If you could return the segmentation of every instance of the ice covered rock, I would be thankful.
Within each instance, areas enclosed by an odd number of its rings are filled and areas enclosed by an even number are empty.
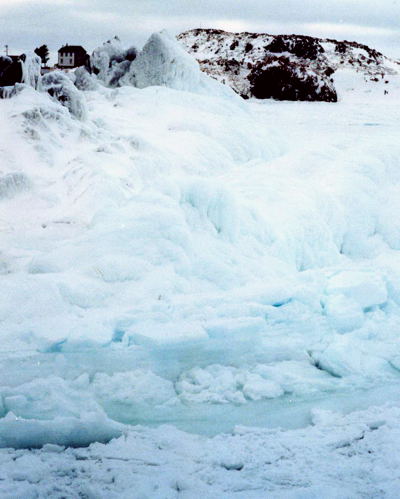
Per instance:
[[[92,74],[90,74],[88,70],[84,67],[80,67],[75,70],[74,75],[75,75],[75,79],[74,83],[78,90],[85,91],[94,90],[98,87],[98,83]]]
[[[184,50],[176,40],[165,32],[160,32],[152,35],[131,65],[129,71],[122,80],[124,83],[128,83],[140,88],[144,88],[150,86],[165,86],[170,88],[198,93],[209,93],[223,95],[232,95],[226,89],[202,73],[196,60]]]
[[[310,100],[334,102],[337,100],[335,85],[332,79],[338,71],[347,70],[354,74],[359,73],[367,80],[378,83],[382,80],[384,75],[400,75],[400,64],[384,56],[376,50],[355,42],[331,40],[299,35],[272,35],[264,33],[234,33],[213,29],[195,29],[180,34],[178,38],[189,52],[195,56],[204,72],[221,82],[230,86],[239,94],[246,98],[253,96],[260,98],[270,97],[281,100]]]
[[[29,53],[21,55],[22,65],[22,82],[31,87],[37,88],[39,83],[41,71],[41,58],[34,53]]]
[[[99,47],[94,50],[90,60],[92,69],[94,73],[99,75],[102,78],[107,74],[113,62],[122,62],[124,58],[124,51],[121,43],[118,37],[114,37],[113,39],[109,40]]]
[[[33,88],[37,88],[40,77],[41,65],[40,57],[33,53],[29,53],[27,54],[23,54],[17,59],[13,59],[7,56],[0,56],[0,88],[1,88],[0,97],[8,97],[12,95],[9,91],[5,91],[2,87],[11,87],[17,84],[22,83]]]
[[[134,61],[137,55],[137,51],[135,47],[124,49],[118,37],[114,37],[113,39],[109,40],[99,47],[95,49],[91,57],[91,66],[93,71],[107,86],[116,87],[120,85],[121,78],[129,71],[132,61]]]
[[[91,65],[93,72],[106,86],[115,87],[130,85],[140,88],[152,86],[163,86],[175,89],[207,94],[207,93],[232,97],[233,93],[202,73],[196,60],[186,52],[176,40],[165,32],[153,34],[139,53],[134,46],[124,50],[120,41],[117,37],[108,41],[93,51],[91,58]],[[82,81],[83,75],[79,75],[78,87],[85,86],[88,82],[87,77]]]
[[[139,88],[143,88],[156,85],[162,86],[166,86],[182,90],[183,89],[198,87],[200,83],[200,73],[197,62],[181,48],[174,40],[164,33],[156,33],[152,35],[139,54],[130,71],[129,77],[132,84]]]
[[[79,119],[84,119],[87,113],[84,95],[75,87],[71,79],[67,75],[60,71],[55,71],[45,74],[42,78],[40,84],[41,90],[45,91],[52,97],[66,107],[72,115]]]
[[[0,87],[11,86],[18,82],[21,83],[23,75],[22,70],[22,65],[20,61],[13,61],[10,57],[6,56],[0,56]]]

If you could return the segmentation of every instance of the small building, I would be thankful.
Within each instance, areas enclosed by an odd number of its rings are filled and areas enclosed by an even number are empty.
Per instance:
[[[58,67],[64,69],[69,69],[81,66],[87,65],[89,57],[85,49],[81,46],[69,45],[68,44],[58,49]]]

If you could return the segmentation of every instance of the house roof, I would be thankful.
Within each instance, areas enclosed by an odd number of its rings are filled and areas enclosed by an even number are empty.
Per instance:
[[[58,50],[58,53],[70,53],[72,52],[86,54],[86,50],[81,46],[71,45],[65,45]]]

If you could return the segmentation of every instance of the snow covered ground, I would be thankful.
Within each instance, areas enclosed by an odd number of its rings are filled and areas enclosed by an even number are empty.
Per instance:
[[[280,498],[316,498],[346,499],[358,497],[373,498],[397,498],[400,484],[399,470],[400,410],[384,408],[355,413],[344,417],[334,413],[315,411],[313,415],[314,425],[308,428],[286,431],[239,427],[227,435],[219,435],[211,439],[182,432],[171,426],[163,426],[157,429],[134,427],[127,435],[105,445],[97,443],[87,448],[68,448],[47,444],[41,450],[23,451],[3,450],[0,454],[0,493],[2,498],[99,498],[154,499],[191,498],[258,499],[267,497]]]
[[[44,93],[27,88],[13,98],[0,101],[0,338],[0,493],[2,497],[160,497],[396,497],[400,477],[396,454],[400,438],[400,393],[398,389],[400,362],[400,198],[399,83],[393,80],[386,96],[384,84],[359,81],[345,72],[337,77],[340,103],[246,102],[200,73],[190,62],[155,86],[143,60],[136,68],[146,68],[146,87],[107,88],[96,82],[79,96],[79,118]]]

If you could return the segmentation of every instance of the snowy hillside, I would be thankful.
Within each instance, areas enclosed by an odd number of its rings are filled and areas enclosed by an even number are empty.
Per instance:
[[[400,62],[389,59],[377,51],[359,43],[297,35],[274,35],[254,33],[231,33],[220,30],[204,29],[195,29],[180,34],[178,38],[185,48],[196,57],[203,71],[219,81],[228,85],[245,98],[251,97],[264,98],[272,97],[281,100],[310,100],[336,102],[338,93],[342,96],[341,88],[337,89],[335,83],[336,77],[345,71],[355,76],[360,73],[365,81],[377,83],[377,86],[383,86],[382,93],[393,91],[392,78],[400,75]],[[364,87],[358,81],[359,91]]]
[[[117,49],[115,40],[96,50],[96,76],[81,69],[69,74],[53,73],[9,92],[12,97],[0,100],[0,338],[0,497],[193,498],[202,497],[354,497],[368,495],[394,497],[400,483],[394,447],[399,444],[400,296],[400,199],[398,83],[393,77],[392,92],[385,95],[378,84],[360,92],[343,79],[343,100],[337,104],[263,101],[246,101],[200,71],[198,65],[171,37],[156,33],[141,52]]]

